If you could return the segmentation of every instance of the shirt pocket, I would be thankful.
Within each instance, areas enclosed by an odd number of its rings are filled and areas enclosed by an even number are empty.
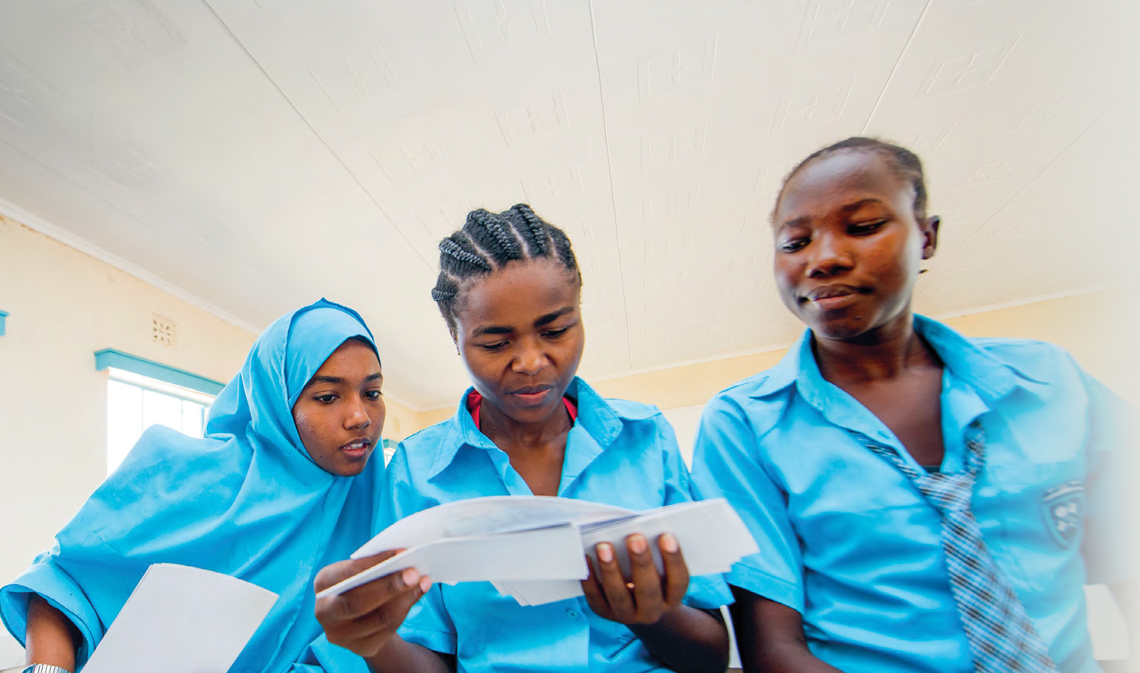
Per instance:
[[[1083,455],[1049,463],[1026,465],[989,475],[988,483],[979,485],[975,494],[974,509],[991,554],[1016,588],[1043,591],[1054,588],[1062,576],[1072,576],[1082,562],[1080,552],[1085,522],[1085,479],[1087,467]]]

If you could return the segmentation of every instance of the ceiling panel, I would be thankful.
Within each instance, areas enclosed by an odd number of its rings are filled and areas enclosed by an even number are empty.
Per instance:
[[[435,281],[438,240],[460,226],[472,208],[500,210],[523,200],[569,233],[584,271],[583,310],[590,332],[582,373],[597,378],[762,350],[790,342],[800,329],[773,292],[768,216],[781,180],[800,158],[823,145],[853,134],[879,135],[914,147],[927,163],[933,211],[944,216],[939,252],[919,282],[919,310],[944,315],[1128,281],[1126,200],[1137,180],[1137,3],[1009,0],[655,0],[422,0],[418,2],[263,0],[16,0],[0,4],[0,199],[190,294],[229,318],[254,328],[320,294],[358,307],[376,330],[392,395],[420,409],[450,406],[467,379],[428,293]]]

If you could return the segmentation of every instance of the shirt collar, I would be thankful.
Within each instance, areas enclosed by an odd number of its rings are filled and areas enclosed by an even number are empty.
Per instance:
[[[1021,388],[1038,396],[1038,387],[1046,383],[1033,377],[1010,362],[983,348],[944,324],[926,317],[915,315],[915,330],[934,350],[952,374],[972,387],[984,398],[996,400],[1006,396],[1016,388]]]
[[[575,377],[568,388],[566,394],[577,401],[578,416],[574,427],[580,427],[593,439],[588,450],[589,456],[571,456],[569,441],[566,463],[582,461],[586,464],[615,440],[622,430],[622,416],[602,397],[579,377]],[[486,450],[499,448],[477,428],[467,408],[467,397],[474,388],[468,388],[461,397],[456,412],[448,422],[448,428],[427,478],[432,479],[452,463],[463,446]]]
[[[985,398],[992,400],[1000,399],[1019,387],[1036,394],[1035,385],[1043,384],[1012,364],[983,349],[948,326],[926,317],[917,314],[914,318],[914,329],[931,347],[950,371],[976,390]],[[811,329],[805,331],[780,362],[772,368],[751,396],[755,398],[766,397],[796,384],[801,394],[811,403],[821,409],[827,404],[832,392],[827,388],[834,387],[821,376],[812,348]]]

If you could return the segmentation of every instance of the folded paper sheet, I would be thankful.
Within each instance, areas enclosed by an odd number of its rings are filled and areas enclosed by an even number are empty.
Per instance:
[[[277,600],[277,595],[253,584],[225,575],[201,569],[172,564],[154,564],[146,572],[83,669],[84,673],[226,673]]]
[[[664,567],[655,541],[660,534],[671,533],[677,538],[690,575],[694,577],[728,572],[735,561],[759,551],[754,539],[735,511],[722,498],[697,502],[683,503],[654,509],[610,521],[583,524],[580,529],[584,552],[596,562],[596,545],[605,541],[613,545],[616,558],[625,575],[629,577],[629,559],[624,539],[637,532],[648,538],[659,571]],[[538,605],[583,595],[580,581],[524,580],[519,581],[494,582],[500,592],[513,597],[522,605]]]
[[[394,572],[413,567],[436,582],[451,584],[462,582],[520,578],[525,579],[565,579],[584,578],[588,572],[581,546],[580,534],[573,524],[563,523],[536,529],[495,535],[473,535],[439,539],[410,549],[319,593],[318,598],[339,594]]]
[[[758,552],[756,543],[735,511],[722,499],[672,505],[638,513],[618,507],[567,498],[495,496],[453,502],[416,513],[390,526],[352,555],[356,559],[390,549],[408,548],[402,553],[322,592],[319,596],[336,595],[393,572],[411,567],[439,582],[490,581],[501,592],[515,598],[521,605],[538,605],[582,595],[580,580],[587,578],[586,554],[593,557],[596,543],[613,542],[621,568],[629,572],[624,537],[638,532],[653,540],[667,532],[677,536],[691,576],[726,572],[740,558]],[[653,548],[659,568],[662,564],[654,543]]]

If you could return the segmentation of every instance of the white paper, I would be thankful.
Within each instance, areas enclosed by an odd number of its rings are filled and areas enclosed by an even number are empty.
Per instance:
[[[146,572],[83,669],[87,673],[226,673],[275,603],[277,595],[251,583],[207,570],[172,564],[154,564]]]
[[[492,583],[500,593],[513,597],[521,606],[536,606],[577,597],[583,595],[581,580],[546,580],[516,580],[497,582]]]
[[[516,496],[490,496],[447,503],[418,512],[394,523],[351,555],[355,559],[394,549],[415,547],[446,538],[467,535],[492,534],[532,529],[568,523],[582,523],[609,519],[631,513],[622,508],[587,501],[547,496],[520,497]]]
[[[659,571],[663,569],[662,560],[656,540],[661,534],[670,533],[677,538],[683,556],[691,576],[726,573],[739,558],[759,552],[756,542],[737,514],[723,498],[685,503],[649,510],[638,516],[610,524],[584,527],[582,537],[586,553],[596,562],[596,545],[603,542],[611,543],[615,551],[615,556],[624,574],[628,577],[630,572],[627,549],[624,540],[628,536],[639,532],[647,538]]]
[[[318,598],[337,595],[394,572],[413,567],[436,582],[448,584],[473,581],[493,581],[503,579],[584,579],[589,573],[582,550],[580,533],[574,524],[563,523],[553,526],[498,535],[475,535],[441,539],[412,548],[319,593]]]
[[[581,527],[583,550],[596,562],[596,544],[606,542],[613,544],[616,558],[625,575],[629,577],[629,564],[625,538],[637,532],[648,538],[659,572],[663,567],[656,541],[661,534],[670,533],[676,537],[691,577],[729,572],[732,564],[745,556],[758,553],[759,548],[744,523],[724,499],[713,499],[698,502],[682,503],[649,510],[639,515],[621,517],[613,521],[589,523]],[[538,605],[583,595],[580,582],[538,580],[495,583],[500,592],[512,596],[522,605]]]
[[[593,557],[596,543],[613,542],[620,566],[628,574],[628,561],[624,538],[638,532],[649,538],[659,569],[661,562],[655,539],[666,531],[677,537],[691,576],[728,572],[733,562],[758,551],[755,541],[735,511],[722,499],[676,504],[639,513],[619,507],[566,498],[495,496],[453,502],[418,512],[388,527],[352,555],[355,559],[392,549],[407,548],[404,552],[322,592],[318,597],[338,594],[397,571],[412,567],[437,582],[490,581],[503,594],[513,596],[521,605],[539,605],[582,595],[580,581],[588,576],[585,555]]]

